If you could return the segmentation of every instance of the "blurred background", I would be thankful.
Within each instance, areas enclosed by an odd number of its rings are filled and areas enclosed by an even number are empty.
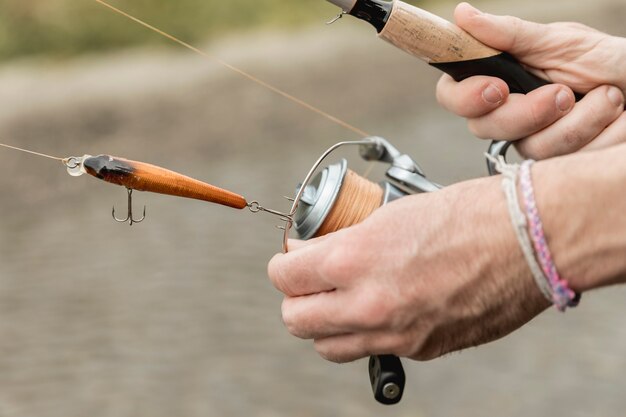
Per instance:
[[[124,211],[126,191],[88,177],[70,178],[58,162],[0,149],[0,417],[259,416],[624,416],[626,368],[625,288],[610,288],[586,295],[580,308],[561,315],[551,310],[502,341],[426,363],[404,361],[409,383],[402,404],[389,408],[377,404],[370,393],[365,360],[345,365],[329,364],[317,356],[310,343],[289,336],[280,321],[280,296],[266,278],[266,263],[280,248],[281,236],[272,217],[181,199],[136,192],[135,205],[147,205],[147,221],[131,228],[114,223],[109,214],[113,204]],[[0,141],[60,156],[107,153],[158,164],[233,190],[275,209],[288,210],[286,200],[321,151],[340,140],[358,137],[203,58],[172,44],[90,0],[1,0],[0,5]],[[433,95],[439,72],[379,40],[370,26],[349,17],[327,27],[324,23],[338,12],[323,0],[177,0],[114,1],[116,5],[369,132],[385,137],[418,160],[430,178],[445,184],[485,175],[482,153],[487,144],[472,138],[462,121],[438,108]],[[485,10],[539,21],[576,20],[617,35],[626,36],[624,0],[568,1],[476,1]],[[455,2],[413,2],[450,20]],[[360,167],[357,154],[346,151],[352,165]]]

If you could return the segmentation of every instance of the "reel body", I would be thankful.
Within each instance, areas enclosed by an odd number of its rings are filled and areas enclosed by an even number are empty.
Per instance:
[[[360,222],[381,206],[402,197],[416,193],[434,191],[442,187],[427,179],[418,164],[409,156],[400,152],[383,138],[373,137],[357,142],[343,142],[329,149],[316,163],[305,180],[299,187],[291,212],[291,220],[287,222],[285,229],[284,250],[288,250],[286,243],[290,227],[293,225],[299,239],[305,240],[327,234]],[[395,404],[401,400],[405,384],[405,375],[400,359],[392,355],[371,356],[368,367],[371,385],[375,399],[382,404]],[[348,170],[348,162],[344,159],[337,163],[326,166],[314,178],[312,175],[330,153],[340,146],[358,145],[361,157],[368,161],[377,161],[390,164],[385,174],[386,179],[376,184]]]

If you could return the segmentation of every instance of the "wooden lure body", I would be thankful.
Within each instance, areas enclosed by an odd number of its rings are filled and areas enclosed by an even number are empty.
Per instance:
[[[206,201],[238,209],[242,209],[248,206],[246,199],[242,196],[226,190],[203,182],[173,171],[154,165],[115,157],[108,155],[86,156],[82,162],[83,168],[86,173],[107,182],[123,186],[132,190],[151,192]]]

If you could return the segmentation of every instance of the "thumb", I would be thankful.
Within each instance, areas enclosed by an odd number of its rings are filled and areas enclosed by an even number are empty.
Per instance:
[[[511,16],[498,16],[484,13],[465,2],[459,4],[455,10],[454,16],[457,25],[481,42],[500,51],[505,51],[522,58],[535,48],[540,41],[545,39],[547,31],[546,25],[530,22]]]

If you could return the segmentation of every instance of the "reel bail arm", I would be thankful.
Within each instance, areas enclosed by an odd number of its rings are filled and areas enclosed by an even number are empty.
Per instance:
[[[377,161],[389,163],[391,165],[385,175],[394,182],[408,189],[413,193],[430,192],[440,189],[442,186],[427,179],[424,173],[418,164],[408,155],[401,152],[385,139],[378,137],[372,137],[373,144],[369,146],[360,146],[360,154],[362,158],[368,161]]]

